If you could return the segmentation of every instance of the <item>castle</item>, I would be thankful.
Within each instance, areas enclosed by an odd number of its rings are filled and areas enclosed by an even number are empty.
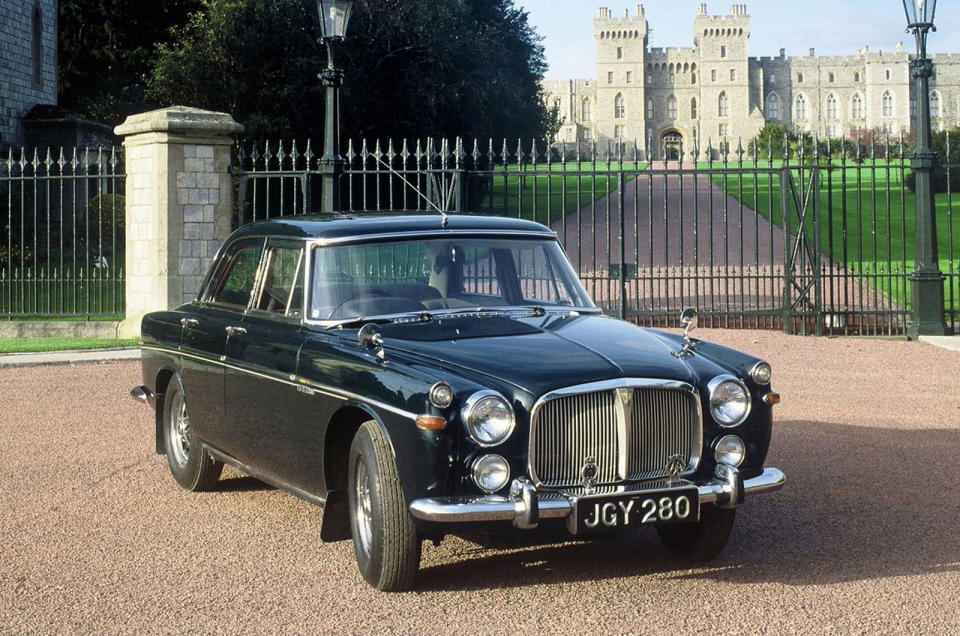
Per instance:
[[[787,57],[783,48],[777,57],[747,57],[747,42],[752,28],[745,4],[734,4],[728,15],[709,15],[703,2],[693,23],[693,48],[648,48],[648,26],[642,5],[637,5],[635,13],[615,18],[609,8],[600,8],[592,27],[597,49],[597,77],[593,80],[544,81],[544,90],[549,104],[557,106],[563,123],[556,140],[562,143],[614,142],[647,159],[690,157],[695,148],[702,154],[709,145],[715,155],[748,143],[767,122],[783,124],[796,132],[808,132],[821,139],[847,137],[859,130],[881,129],[894,138],[910,129],[916,105],[909,67],[911,56],[899,42],[893,51],[869,51],[866,46],[851,56],[821,56]],[[960,55],[933,55],[934,69],[929,98],[933,131],[952,129],[960,125]]]

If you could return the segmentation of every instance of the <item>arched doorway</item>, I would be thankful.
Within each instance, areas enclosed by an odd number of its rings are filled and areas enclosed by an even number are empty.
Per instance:
[[[683,137],[681,133],[674,129],[669,129],[664,131],[661,137],[661,146],[663,153],[663,158],[667,160],[679,160],[683,151]]]

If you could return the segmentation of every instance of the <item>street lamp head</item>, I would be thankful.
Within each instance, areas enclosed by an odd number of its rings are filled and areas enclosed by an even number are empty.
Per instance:
[[[933,24],[936,5],[936,0],[902,0],[908,24],[908,28],[915,28],[921,26],[925,26],[929,29]]]
[[[317,9],[320,21],[322,40],[342,40],[345,36],[348,23],[350,18],[353,0],[316,0]]]

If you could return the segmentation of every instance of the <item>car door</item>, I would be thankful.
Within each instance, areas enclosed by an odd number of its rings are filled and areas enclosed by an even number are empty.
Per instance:
[[[284,484],[289,482],[292,466],[300,455],[293,408],[297,387],[294,381],[298,351],[304,339],[301,328],[303,310],[304,244],[293,241],[272,240],[267,245],[253,298],[241,322],[228,339],[226,356],[228,365],[225,372],[225,416],[234,456],[255,472]]]
[[[182,360],[181,377],[191,416],[191,425],[200,439],[217,449],[229,451],[229,439],[225,427],[224,396],[224,366],[229,326],[240,324],[250,299],[263,250],[264,238],[240,240],[228,246],[199,301],[194,304],[190,317],[182,320],[181,356]]]

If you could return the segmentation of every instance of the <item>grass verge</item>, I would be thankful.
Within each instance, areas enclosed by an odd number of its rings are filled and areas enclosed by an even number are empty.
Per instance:
[[[95,349],[129,347],[138,345],[139,340],[135,338],[129,339],[70,338],[13,338],[9,339],[0,339],[0,354],[15,353],[42,352]]]

